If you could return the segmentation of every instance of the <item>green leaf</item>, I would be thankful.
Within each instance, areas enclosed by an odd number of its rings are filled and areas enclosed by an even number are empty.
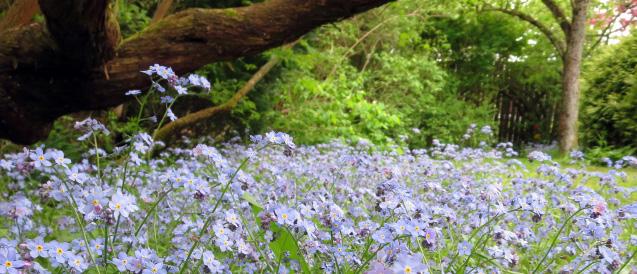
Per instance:
[[[298,243],[292,234],[286,229],[273,222],[270,225],[270,229],[274,234],[275,240],[270,243],[269,245],[277,260],[280,261],[284,259],[287,253],[289,253],[289,258],[293,259],[299,262],[303,273],[310,273],[310,269],[299,248]],[[247,192],[243,193],[242,198],[250,204],[254,215],[258,223],[261,223],[257,215],[263,210],[263,206],[258,202],[254,196]]]

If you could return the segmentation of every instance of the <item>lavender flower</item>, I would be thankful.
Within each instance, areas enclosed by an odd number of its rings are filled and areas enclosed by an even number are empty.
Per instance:
[[[118,190],[112,197],[109,203],[109,207],[113,212],[116,218],[120,216],[120,215],[125,218],[128,218],[130,213],[139,209],[135,203],[135,198],[130,195],[124,194]]]
[[[392,267],[392,270],[396,273],[412,274],[413,273],[428,273],[427,268],[422,262],[422,254],[416,254],[414,255],[407,255],[399,256],[397,260]]]
[[[21,272],[18,269],[24,266],[24,262],[20,258],[18,253],[14,249],[10,248],[0,248],[0,273],[16,274]]]

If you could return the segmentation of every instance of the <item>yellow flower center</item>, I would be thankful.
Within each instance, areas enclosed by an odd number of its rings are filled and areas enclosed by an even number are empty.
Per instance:
[[[407,273],[412,273],[412,268],[410,266],[406,266],[404,269],[404,272]]]
[[[150,270],[154,273],[157,273],[158,271],[159,270],[155,267],[154,267]]]
[[[62,255],[64,251],[62,250],[64,249],[58,248],[57,247],[56,252],[58,255]]]
[[[41,245],[37,245],[36,248],[36,250],[41,252],[42,250],[43,252],[43,246]]]
[[[12,267],[12,262],[10,261],[6,261],[4,264],[5,267]]]
[[[95,199],[92,201],[92,203],[94,206],[98,206],[99,205],[99,201]]]
[[[81,261],[79,259],[75,259],[74,262],[74,263],[76,266],[80,266],[81,265]]]
[[[284,213],[283,215],[282,213],[282,217],[284,220],[288,219],[288,215]]]
[[[46,158],[42,155],[41,155],[37,158],[41,161],[44,161],[45,159]]]
[[[116,203],[115,206],[115,207],[117,210],[121,209],[121,204],[120,203]]]

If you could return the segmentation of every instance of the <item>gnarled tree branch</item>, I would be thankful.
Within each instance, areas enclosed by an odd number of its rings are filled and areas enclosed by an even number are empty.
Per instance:
[[[571,28],[569,21],[567,17],[563,11],[555,1],[551,0],[542,0],[542,3],[548,8],[555,19],[558,23],[566,36],[568,36],[570,31],[570,26]]]
[[[537,28],[550,42],[554,47],[560,56],[563,58],[566,51],[565,41],[560,39],[557,35],[546,26],[538,20],[527,14],[517,10],[504,9],[504,8],[489,7],[484,9],[486,11],[496,11],[504,13],[518,18],[529,23]]]
[[[48,25],[48,30],[37,24],[3,33],[0,38],[0,137],[21,143],[31,143],[46,137],[52,122],[59,116],[78,111],[100,109],[115,106],[130,99],[123,94],[130,89],[142,89],[148,86],[148,80],[140,71],[155,63],[171,66],[179,74],[190,72],[206,64],[255,54],[295,40],[320,25],[341,20],[392,1],[388,0],[271,0],[245,7],[225,9],[189,9],[169,16],[114,47],[119,38],[119,32],[110,15],[112,2],[108,0],[75,0],[69,1],[39,0]]]
[[[60,54],[64,55],[65,61],[69,66],[77,67],[83,69],[89,69],[103,64],[114,56],[115,49],[121,40],[119,26],[112,11],[116,1],[106,0],[68,0],[64,1],[54,0],[40,0],[40,5],[42,12],[45,16],[47,29],[56,42]]]

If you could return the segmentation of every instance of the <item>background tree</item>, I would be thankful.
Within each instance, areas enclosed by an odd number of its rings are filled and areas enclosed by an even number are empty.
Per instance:
[[[592,10],[593,0],[575,0],[564,3],[553,0],[541,0],[542,4],[547,12],[551,15],[553,23],[536,18],[529,13],[523,12],[522,9],[539,9],[532,4],[519,2],[508,2],[497,7],[488,5],[485,10],[499,11],[513,16],[529,23],[538,29],[552,44],[562,62],[562,104],[559,117],[559,130],[558,139],[561,152],[567,152],[576,147],[578,138],[577,131],[577,125],[579,108],[580,88],[579,80],[581,71],[582,58],[587,40],[587,31],[589,14]],[[620,16],[605,21],[606,26],[596,38],[598,40],[608,35],[608,31],[614,27],[615,22]],[[618,3],[622,11],[631,11],[637,5],[637,1]],[[554,23],[558,26],[559,31],[555,31],[556,28],[551,27]],[[597,46],[599,42],[593,42],[593,47]]]

